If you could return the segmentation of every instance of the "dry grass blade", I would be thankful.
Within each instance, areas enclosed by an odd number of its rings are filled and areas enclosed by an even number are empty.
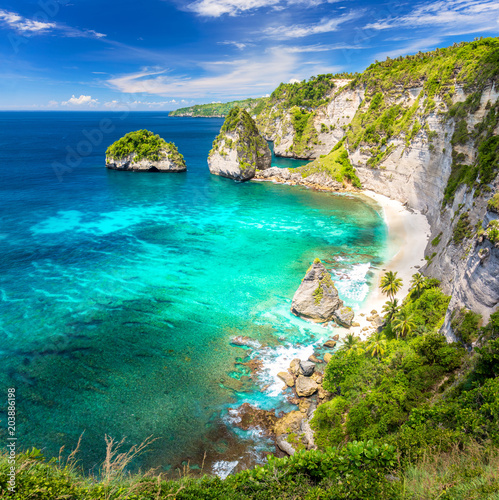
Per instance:
[[[120,448],[123,446],[126,438],[122,438],[119,442],[107,435],[105,435],[106,447],[106,457],[103,466],[103,479],[105,484],[109,484],[112,479],[123,474],[125,469],[134,459],[145,451],[148,446],[158,439],[151,436],[147,437],[141,444],[132,446],[127,452],[120,452]]]

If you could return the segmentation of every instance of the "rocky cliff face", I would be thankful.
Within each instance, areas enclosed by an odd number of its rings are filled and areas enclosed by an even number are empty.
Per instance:
[[[444,328],[447,338],[453,338],[451,319],[456,310],[463,307],[481,314],[485,321],[499,306],[499,260],[498,235],[493,231],[497,213],[487,209],[488,202],[499,186],[497,175],[499,168],[499,40],[487,39],[402,59],[373,65],[355,80],[332,92],[328,102],[309,112],[309,120],[300,137],[307,140],[297,150],[298,138],[292,125],[292,111],[274,114],[272,119],[257,120],[263,133],[275,141],[275,153],[302,158],[320,157],[342,139],[363,187],[397,200],[426,215],[433,231],[426,250],[427,263],[422,272],[441,280],[444,292],[452,296]],[[313,133],[306,135],[307,127],[313,124]]]
[[[246,111],[239,108],[233,108],[229,113],[223,125],[220,133],[215,140],[208,158],[210,173],[242,181],[248,180],[254,177],[257,170],[263,170],[271,166],[271,153],[267,143],[260,135],[253,120]]]
[[[181,172],[186,171],[186,167],[185,163],[181,163],[170,157],[169,152],[165,150],[159,150],[160,159],[154,160],[144,158],[137,160],[137,154],[133,153],[122,158],[117,159],[110,157],[106,157],[106,167],[110,169],[119,170],[159,172]]]
[[[267,140],[274,142],[274,151],[277,156],[311,159],[316,158],[323,154],[328,154],[334,146],[344,135],[344,127],[350,123],[363,99],[364,92],[363,88],[353,88],[349,86],[352,80],[342,79],[333,79],[333,88],[324,97],[327,103],[308,113],[299,113],[299,107],[291,106],[283,99],[277,99],[267,105],[266,109],[258,115],[256,120],[259,129]],[[303,125],[303,131],[300,126],[300,120]]]

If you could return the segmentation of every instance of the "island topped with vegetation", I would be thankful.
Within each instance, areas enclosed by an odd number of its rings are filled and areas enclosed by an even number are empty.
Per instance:
[[[190,107],[180,108],[169,113],[169,116],[176,117],[226,117],[232,108],[237,107],[244,109],[249,113],[256,115],[263,109],[267,98],[248,98],[240,101],[232,101],[224,103],[218,102],[200,105],[195,105]]]
[[[235,107],[229,113],[221,129],[220,133],[214,141],[208,159],[209,168],[211,173],[217,175],[243,181],[253,178],[257,170],[263,170],[271,167],[271,154],[268,144],[259,133],[254,121],[245,110]]]
[[[123,137],[109,146],[106,152],[106,167],[112,169],[118,170],[174,172],[179,172],[187,170],[184,158],[179,152],[175,144],[166,142],[164,139],[150,131],[144,129],[128,133]]]

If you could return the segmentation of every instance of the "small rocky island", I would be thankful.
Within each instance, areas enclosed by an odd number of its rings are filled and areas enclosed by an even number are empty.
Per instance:
[[[228,114],[219,134],[213,143],[208,159],[209,168],[211,173],[241,181],[245,181],[254,177],[257,170],[263,170],[271,167],[271,152],[267,143],[258,131],[255,122],[245,110],[235,107]]]
[[[130,132],[120,139],[109,146],[106,152],[106,167],[110,169],[119,170],[155,172],[181,172],[186,171],[186,165],[183,157],[173,143],[169,143],[159,136],[148,130],[137,130],[139,131]]]
[[[313,321],[319,323],[329,322],[334,320],[337,324],[349,328],[352,324],[354,314],[351,308],[344,305],[332,280],[330,274],[319,259],[317,258],[310,267],[307,272],[294,296],[292,301],[291,312],[296,315]]]

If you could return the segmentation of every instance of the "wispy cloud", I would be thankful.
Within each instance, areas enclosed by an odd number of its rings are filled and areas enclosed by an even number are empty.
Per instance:
[[[50,33],[56,33],[64,37],[79,38],[95,38],[97,39],[106,37],[106,35],[92,30],[83,30],[55,22],[41,21],[26,18],[14,12],[4,10],[0,8],[0,24],[17,32],[24,36],[40,35]]]
[[[77,97],[73,94],[72,97],[66,101],[61,102],[61,105],[65,106],[69,106],[86,107],[84,106],[92,107],[98,104],[98,100],[86,95],[81,95]]]
[[[206,62],[204,67],[209,70],[207,76],[194,77],[182,76],[173,76],[165,70],[152,70],[147,68],[138,72],[109,79],[108,84],[111,88],[127,93],[141,93],[188,98],[197,98],[209,96],[219,96],[224,99],[228,96],[248,96],[265,93],[270,89],[275,88],[280,82],[288,80],[292,77],[302,79],[316,73],[316,68],[307,67],[306,73],[299,70],[303,65],[297,54],[282,51],[277,48],[247,59],[237,61],[237,64],[213,64]]]
[[[419,28],[438,28],[442,30],[442,34],[449,35],[456,35],[488,31],[499,31],[499,2],[495,0],[441,0],[417,5],[411,13],[402,16],[390,17],[372,22],[365,26],[366,29],[383,30],[406,28],[410,29]]]
[[[282,10],[287,7],[293,5],[301,5],[305,7],[311,7],[328,3],[335,3],[342,0],[196,0],[187,4],[184,9],[205,17],[219,17],[223,15],[235,16],[250,11],[260,8],[270,8],[278,10]]]
[[[329,45],[325,44],[318,44],[298,46],[281,46],[277,47],[284,52],[295,53],[309,53],[326,52],[338,50],[349,50],[364,49],[364,46],[356,45],[352,45],[340,43],[341,44],[333,44]]]
[[[49,31],[56,27],[55,23],[37,21],[24,18],[16,13],[3,10],[0,10],[0,22],[5,26],[7,26],[23,34],[32,33],[41,33]]]
[[[231,45],[236,47],[237,49],[242,50],[252,44],[245,43],[236,41],[222,41],[217,43],[220,45]]]
[[[313,35],[322,34],[337,31],[341,25],[358,18],[362,15],[363,11],[352,11],[333,18],[324,18],[317,23],[305,24],[295,24],[286,26],[284,25],[267,27],[261,32],[265,36],[271,38],[282,40],[307,37]]]

